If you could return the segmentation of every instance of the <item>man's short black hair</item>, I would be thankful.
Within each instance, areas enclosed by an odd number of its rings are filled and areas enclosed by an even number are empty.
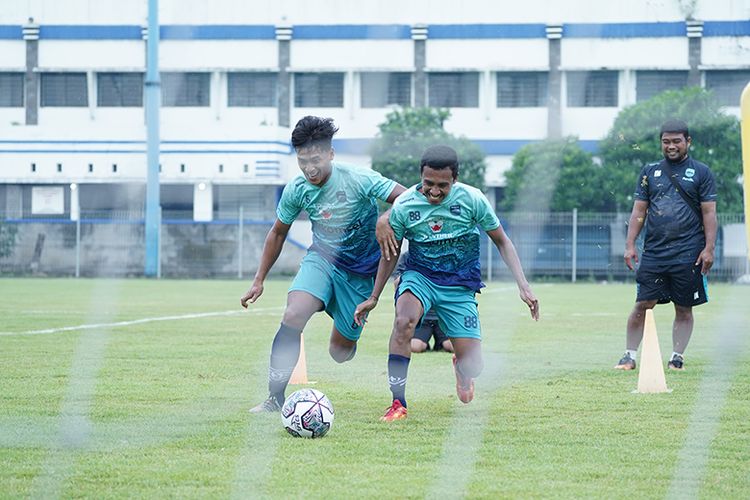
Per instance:
[[[422,155],[420,162],[420,174],[426,165],[433,169],[437,169],[450,168],[454,180],[458,177],[459,169],[459,162],[457,153],[452,147],[445,145],[435,145],[427,148]]]
[[[332,118],[323,118],[315,116],[305,116],[297,122],[291,136],[292,147],[296,150],[314,145],[318,145],[330,148],[332,139],[338,130],[334,124]]]
[[[686,140],[689,138],[689,132],[687,123],[681,120],[677,119],[670,119],[663,123],[660,130],[660,140],[664,133],[682,133]]]

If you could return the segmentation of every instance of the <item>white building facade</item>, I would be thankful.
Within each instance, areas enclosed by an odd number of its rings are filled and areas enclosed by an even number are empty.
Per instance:
[[[297,170],[289,144],[290,126],[307,113],[334,118],[340,130],[334,145],[339,159],[368,165],[368,145],[393,106],[431,106],[451,109],[445,129],[477,142],[488,155],[487,183],[492,198],[501,188],[513,154],[524,144],[562,135],[576,135],[585,149],[594,152],[620,110],[664,90],[697,84],[713,90],[729,113],[739,114],[739,94],[750,79],[750,0],[695,1],[641,0],[617,3],[590,0],[513,2],[482,0],[451,2],[433,0],[360,2],[331,0],[315,2],[162,0],[160,5],[161,137],[161,199],[165,217],[187,217],[203,222],[235,216],[241,205],[250,219],[271,220],[279,190]],[[145,197],[146,158],[143,78],[146,64],[147,1],[79,0],[0,0],[0,210],[5,218],[74,217],[80,212],[95,213],[142,210]]]

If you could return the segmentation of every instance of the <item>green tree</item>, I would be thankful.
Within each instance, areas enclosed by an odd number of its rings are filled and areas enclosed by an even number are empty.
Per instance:
[[[682,119],[688,124],[692,141],[690,155],[710,167],[716,178],[718,198],[718,210],[727,213],[738,213],[742,211],[742,188],[738,181],[742,171],[739,121],[734,117],[724,114],[711,92],[697,87],[674,91],[667,91],[648,100],[623,109],[616,118],[612,128],[600,146],[603,167],[605,191],[612,202],[614,211],[630,212],[633,203],[632,196],[640,169],[648,163],[662,159],[659,132],[661,124],[669,118]]]
[[[439,144],[449,145],[457,151],[460,163],[459,177],[460,181],[483,190],[485,186],[484,179],[486,167],[485,155],[479,146],[464,137],[456,137],[443,129],[443,124],[450,115],[449,110],[430,108],[405,108],[388,113],[385,122],[379,125],[379,132],[371,148],[372,168],[384,175],[408,187],[418,183],[420,179],[419,163],[423,152],[428,146]]]
[[[580,148],[576,137],[567,137],[559,140],[548,140],[524,146],[514,156],[512,166],[505,174],[506,184],[503,198],[500,202],[500,207],[506,211],[548,212],[569,211],[576,207],[579,211],[590,212],[605,211],[609,208],[601,195],[602,183],[601,168],[593,162],[592,155]]]

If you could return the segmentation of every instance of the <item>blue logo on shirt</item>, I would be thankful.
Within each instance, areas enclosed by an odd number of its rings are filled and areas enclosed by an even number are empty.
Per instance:
[[[461,211],[461,206],[459,205],[451,205],[449,208],[450,212],[454,215],[460,215]]]

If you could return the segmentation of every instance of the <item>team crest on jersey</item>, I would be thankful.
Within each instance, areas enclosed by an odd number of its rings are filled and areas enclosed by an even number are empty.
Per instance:
[[[687,168],[685,172],[685,176],[689,178],[691,178],[694,176],[695,172],[696,171],[692,168]]]
[[[343,203],[347,201],[347,197],[346,192],[342,190],[343,191],[337,191],[336,196],[338,201],[342,203]]]
[[[449,208],[450,212],[454,215],[460,215],[461,211],[461,206],[456,204],[457,205],[451,205]]]
[[[437,233],[441,231],[444,223],[442,218],[432,218],[427,221],[428,226],[429,226],[433,233]]]

